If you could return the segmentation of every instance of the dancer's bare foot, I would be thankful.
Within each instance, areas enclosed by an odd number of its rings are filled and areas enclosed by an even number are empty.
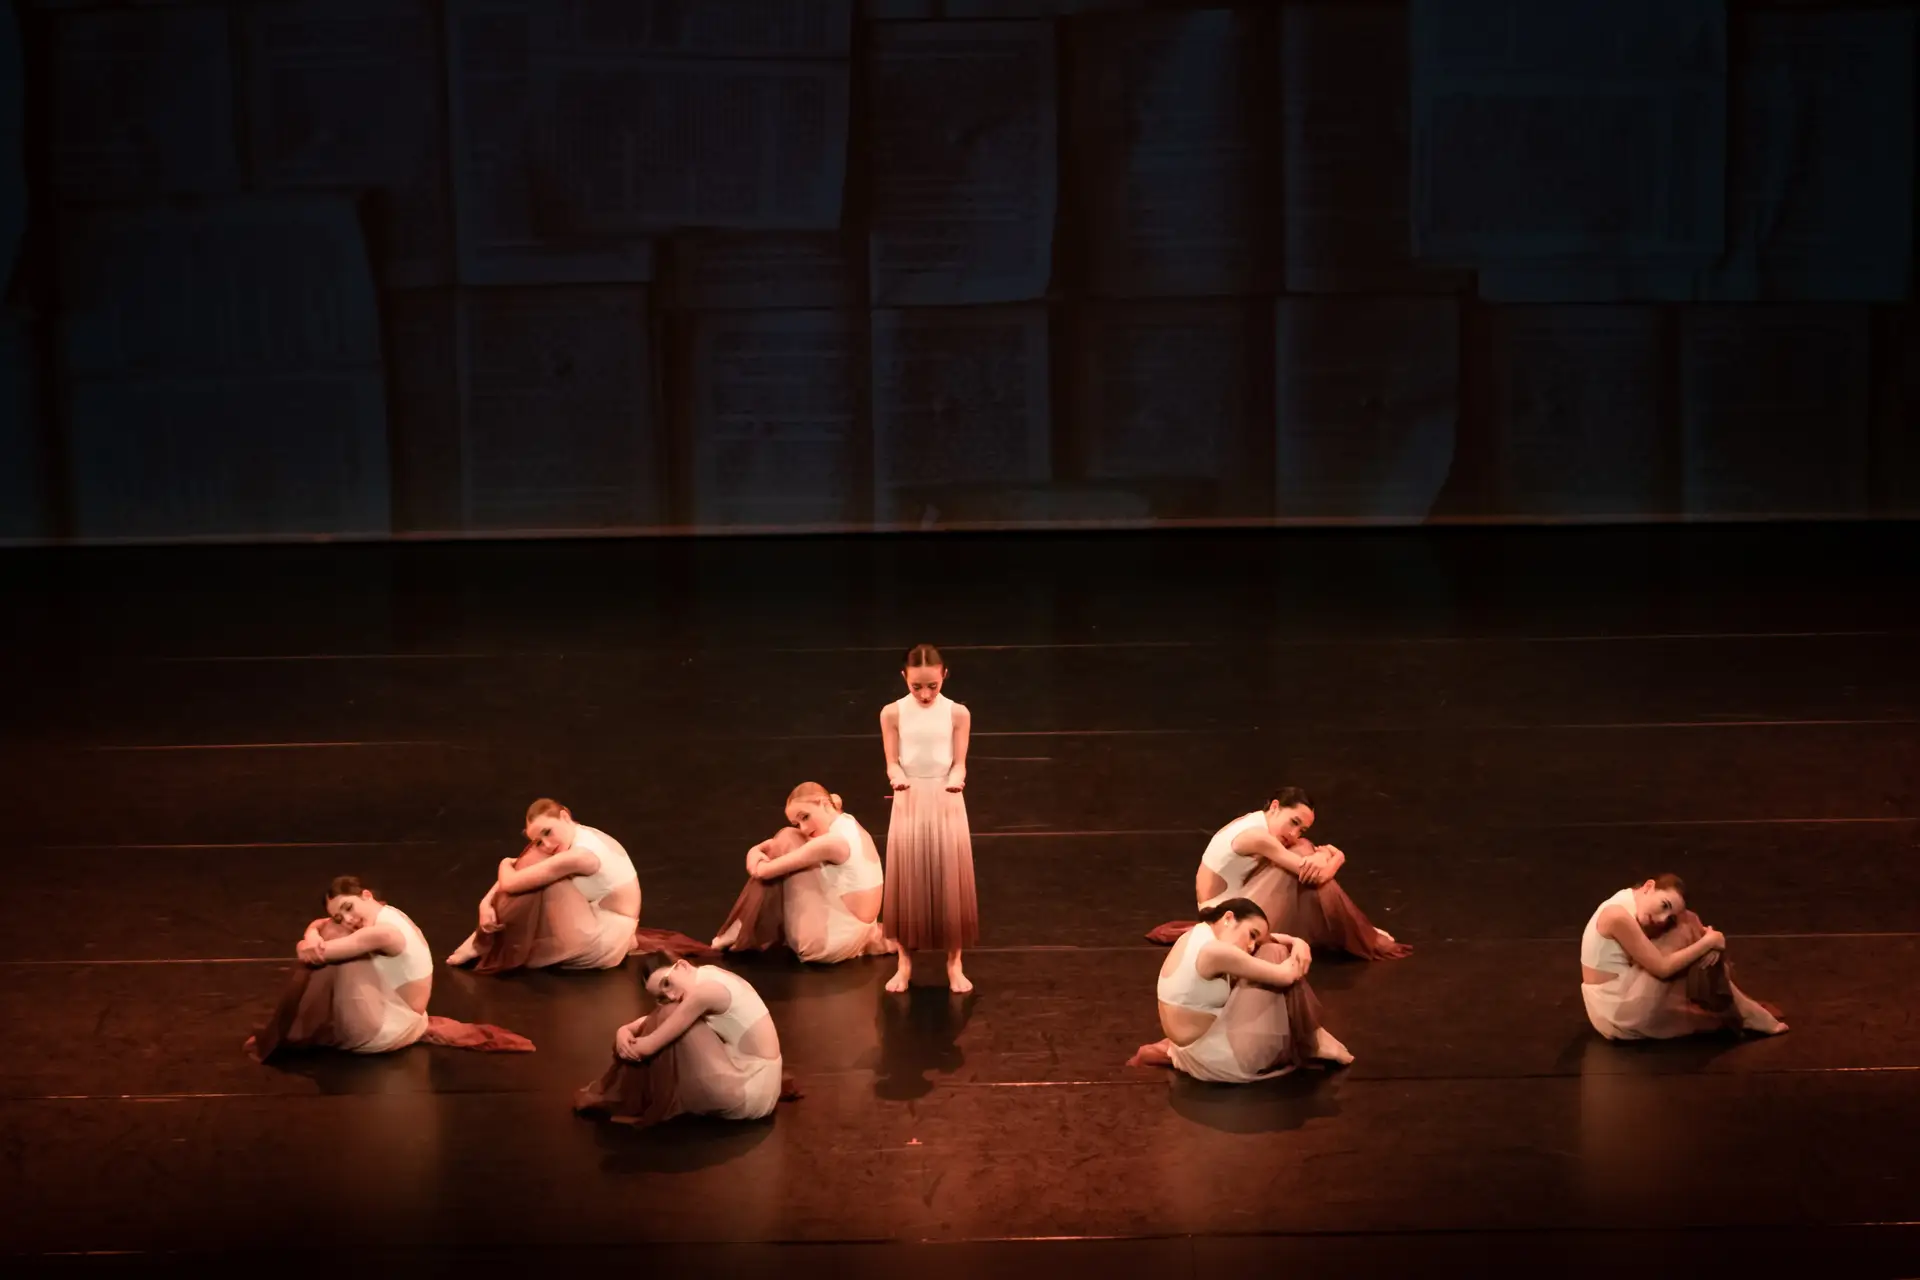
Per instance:
[[[1318,1028],[1311,1057],[1343,1065],[1351,1064],[1355,1060],[1353,1054],[1339,1041],[1323,1028]]]
[[[1736,1006],[1741,1015],[1742,1028],[1751,1033],[1770,1036],[1781,1034],[1788,1030],[1787,1024],[1770,1009],[1746,996],[1736,988],[1734,994]]]
[[[961,967],[957,963],[948,965],[948,981],[950,991],[955,994],[965,994],[973,991],[973,985],[964,973]]]
[[[243,1047],[248,1057],[257,1062],[262,1061],[256,1036],[249,1036]]]
[[[730,947],[739,934],[742,922],[736,919],[719,935],[714,937],[711,944],[715,950],[725,950]]]
[[[908,990],[911,981],[912,963],[909,952],[903,948],[897,950],[898,958],[896,973],[885,985],[885,990],[892,993],[902,993]]]
[[[1375,931],[1379,939],[1382,943],[1390,945],[1395,944],[1395,939],[1391,934],[1384,930],[1376,927]]]
[[[478,953],[474,935],[470,934],[455,952],[447,957],[446,962],[450,967],[461,967],[472,963],[478,959]]]

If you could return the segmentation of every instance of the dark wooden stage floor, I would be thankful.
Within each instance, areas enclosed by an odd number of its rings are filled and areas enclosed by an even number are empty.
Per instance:
[[[482,1257],[709,1274],[1117,1275],[1591,1273],[1769,1263],[1861,1276],[1920,1272],[1920,1022],[1911,1010],[1920,969],[1919,527],[1723,528],[12,552],[0,560],[7,601],[6,855],[15,871],[0,920],[4,1246],[9,1268],[125,1272],[222,1255],[295,1271],[430,1274]],[[271,1005],[328,876],[361,872],[451,951],[529,799],[551,793],[626,842],[642,872],[648,924],[709,935],[739,887],[744,846],[772,830],[793,783],[825,781],[880,835],[887,824],[875,713],[897,690],[898,650],[938,642],[976,719],[970,787],[984,929],[973,997],[883,995],[884,960],[817,972],[769,959],[740,964],[768,999],[805,1098],[762,1125],[685,1122],[640,1134],[579,1121],[567,1105],[643,998],[627,972],[489,980],[439,969],[434,1008],[531,1035],[532,1058],[416,1048],[390,1058],[256,1067],[240,1042]],[[1354,1067],[1229,1090],[1123,1064],[1156,1031],[1150,925],[1191,913],[1191,875],[1207,834],[1285,782],[1310,788],[1354,898],[1417,951],[1399,964],[1318,963],[1312,976]],[[1635,878],[1681,871],[1753,993],[1784,1005],[1795,1030],[1775,1042],[1613,1046],[1589,1032],[1577,994],[1577,934],[1595,903]]]

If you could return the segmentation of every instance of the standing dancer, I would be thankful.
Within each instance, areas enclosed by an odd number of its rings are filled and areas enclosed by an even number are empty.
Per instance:
[[[1316,817],[1309,796],[1297,786],[1278,790],[1264,811],[1248,813],[1221,828],[1208,843],[1196,875],[1196,898],[1201,908],[1237,895],[1255,901],[1278,931],[1305,939],[1311,946],[1336,949],[1370,960],[1405,958],[1413,949],[1373,926],[1334,878],[1346,861],[1343,852],[1331,845],[1314,846],[1304,835]],[[1153,942],[1172,943],[1192,926],[1184,921],[1159,926],[1147,935]]]
[[[352,875],[332,880],[325,897],[326,916],[311,922],[295,952],[301,962],[268,1023],[245,1043],[247,1052],[263,1064],[287,1049],[332,1048],[363,1055],[397,1051],[417,1042],[493,1051],[530,1052],[535,1047],[525,1038],[491,1025],[463,1023],[427,1014],[434,965],[425,938],[406,914],[381,900]]]
[[[1774,1011],[1749,998],[1732,983],[1730,964],[1725,959],[1726,938],[1686,908],[1684,881],[1670,872],[1616,893],[1598,907],[1583,931],[1581,950],[1583,1002],[1593,1027],[1609,1040],[1664,1039],[1735,1028],[1767,1035],[1779,1034],[1789,1029]]]
[[[620,1027],[615,1035],[613,1064],[598,1080],[576,1091],[574,1105],[578,1112],[638,1126],[654,1125],[684,1113],[751,1121],[771,1114],[779,1101],[799,1096],[783,1075],[780,1042],[768,1008],[747,980],[714,966],[696,966],[667,952],[643,952],[640,963],[646,989],[659,1003],[654,1012]]]
[[[747,855],[748,882],[712,944],[719,950],[765,950],[785,942],[803,962],[832,963],[890,951],[877,920],[883,897],[883,869],[872,838],[852,815],[843,812],[841,799],[816,782],[803,782],[790,793],[785,807],[790,826],[751,848]]]
[[[1268,922],[1255,902],[1233,897],[1202,910],[1200,921],[1181,938],[1162,966],[1157,985],[1159,1017],[1166,1039],[1141,1047],[1128,1065],[1167,1065],[1197,1079],[1219,1083],[1249,1083],[1285,1074],[1313,1060],[1351,1064],[1354,1056],[1322,1027],[1320,1006],[1305,979],[1311,964],[1311,948],[1297,938],[1268,934]]]
[[[909,694],[882,709],[880,720],[887,771],[894,797],[887,840],[882,924],[887,938],[898,946],[898,969],[885,989],[901,993],[909,988],[914,949],[945,951],[949,988],[957,994],[973,990],[962,968],[962,949],[978,940],[978,914],[970,833],[963,795],[971,722],[969,710],[941,693],[948,671],[934,646],[921,644],[908,651],[902,672]]]

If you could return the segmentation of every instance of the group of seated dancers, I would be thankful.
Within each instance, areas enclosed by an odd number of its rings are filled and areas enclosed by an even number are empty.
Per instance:
[[[618,968],[634,953],[654,1011],[616,1029],[608,1071],[575,1095],[578,1110],[642,1126],[687,1113],[741,1119],[765,1117],[794,1092],[767,1007],[747,980],[713,963],[722,952],[787,947],[805,962],[827,964],[895,952],[901,944],[882,923],[886,873],[871,835],[824,787],[806,782],[788,796],[785,828],[747,852],[748,883],[711,944],[639,926],[641,886],[620,842],[545,799],[527,811],[525,853],[502,862],[477,911],[477,928],[447,960],[483,975],[526,969]],[[1196,876],[1197,924],[1163,924],[1147,936],[1172,945],[1156,983],[1162,1040],[1140,1047],[1130,1064],[1169,1066],[1203,1081],[1242,1083],[1268,1079],[1309,1063],[1349,1063],[1353,1055],[1327,1029],[1308,978],[1316,947],[1374,960],[1405,957],[1411,949],[1371,925],[1338,883],[1342,851],[1306,839],[1315,814],[1305,793],[1286,787],[1260,809],[1227,823],[1209,842]],[[295,952],[302,964],[273,1018],[248,1046],[263,1061],[288,1048],[325,1046],[360,1053],[386,1053],[418,1042],[524,1052],[533,1046],[511,1032],[428,1016],[433,965],[424,939],[408,917],[349,876],[328,887],[325,917],[311,924]],[[1581,938],[1582,996],[1592,1026],[1609,1040],[1661,1039],[1726,1029],[1777,1035],[1787,1025],[1732,983],[1725,938],[1688,909],[1680,878],[1664,874],[1613,894],[1595,910]]]
[[[546,798],[526,810],[523,853],[502,861],[478,906],[475,930],[446,960],[483,976],[521,969],[611,970],[635,954],[654,1010],[616,1029],[611,1066],[574,1097],[577,1111],[643,1126],[684,1114],[761,1119],[794,1092],[767,1007],[749,982],[715,963],[723,953],[787,947],[804,962],[831,964],[888,953],[895,957],[888,992],[908,990],[915,951],[944,952],[949,990],[972,991],[961,957],[979,934],[973,862],[964,796],[971,712],[941,693],[949,671],[932,645],[910,649],[900,672],[908,692],[879,713],[892,802],[884,864],[869,833],[823,785],[803,782],[786,797],[786,826],[746,852],[747,883],[710,944],[640,925],[642,894],[636,868],[619,842]],[[1171,947],[1156,983],[1161,1039],[1138,1049],[1128,1065],[1169,1066],[1200,1080],[1236,1084],[1268,1079],[1309,1063],[1349,1064],[1354,1056],[1327,1029],[1307,978],[1317,947],[1369,960],[1402,959],[1412,950],[1370,923],[1337,881],[1346,855],[1306,838],[1316,814],[1306,793],[1287,786],[1213,835],[1195,876],[1198,921],[1161,924],[1147,936]],[[423,936],[408,916],[351,876],[328,886],[325,916],[310,925],[295,951],[300,964],[269,1022],[247,1044],[261,1062],[293,1048],[330,1048],[377,1055],[421,1042],[492,1051],[532,1051],[532,1043],[512,1032],[428,1015],[434,963]],[[1732,984],[1724,937],[1688,910],[1680,878],[1664,874],[1610,896],[1590,917],[1581,941],[1582,997],[1592,1026],[1609,1040],[1660,1039],[1724,1029],[1778,1035],[1787,1025]]]

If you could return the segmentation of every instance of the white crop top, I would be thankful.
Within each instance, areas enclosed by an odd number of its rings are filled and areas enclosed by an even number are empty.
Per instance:
[[[716,966],[697,966],[697,981],[714,981],[727,988],[731,997],[728,1009],[724,1012],[706,1014],[705,1020],[722,1042],[731,1047],[737,1047],[748,1031],[769,1016],[766,1006],[755,990],[742,978]]]
[[[1619,943],[1599,932],[1598,925],[1600,913],[1610,906],[1620,906],[1631,916],[1635,911],[1634,890],[1630,888],[1620,891],[1603,902],[1590,918],[1582,935],[1581,948],[1581,963],[1589,968],[1608,973],[1624,973],[1634,968],[1633,962]]]
[[[618,841],[600,830],[583,825],[576,825],[573,847],[592,853],[599,860],[599,869],[592,874],[573,877],[573,883],[590,904],[596,904],[613,890],[637,880],[637,873],[627,853]]]
[[[823,862],[818,867],[829,895],[839,896],[880,887],[883,883],[883,869],[878,857],[857,820],[851,814],[841,813],[831,825],[826,834],[841,838],[850,850],[846,861],[838,864]]]
[[[397,926],[405,941],[402,951],[395,955],[369,953],[375,973],[390,990],[432,976],[433,958],[423,934],[405,913],[390,905],[383,905],[374,920],[375,925]]]
[[[1265,815],[1263,811],[1255,811],[1232,821],[1215,833],[1203,853],[1202,865],[1212,870],[1226,882],[1225,896],[1233,896],[1239,892],[1265,859],[1242,854],[1233,850],[1233,841],[1243,832],[1258,829],[1265,830]]]
[[[942,693],[937,696],[931,706],[922,708],[911,694],[897,702],[899,737],[899,764],[909,778],[937,779],[946,777],[952,767],[953,703]]]
[[[1204,978],[1198,973],[1197,960],[1201,950],[1209,942],[1216,940],[1211,926],[1203,922],[1197,924],[1182,937],[1178,944],[1180,951],[1171,971],[1162,975],[1157,982],[1157,997],[1163,1003],[1208,1014],[1216,1014],[1224,1007],[1231,989],[1231,981],[1228,977]]]

